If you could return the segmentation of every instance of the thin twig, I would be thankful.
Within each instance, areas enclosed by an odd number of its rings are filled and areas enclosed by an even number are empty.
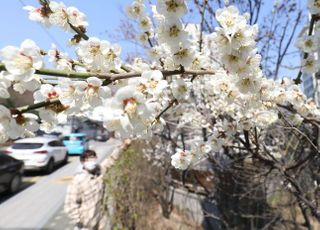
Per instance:
[[[203,6],[201,12],[201,16],[200,31],[199,47],[199,51],[201,52],[202,51],[203,39],[203,31],[205,16],[205,11],[207,3],[207,0],[204,0],[203,2]]]
[[[179,104],[178,103],[177,99],[172,99],[174,100],[171,100],[167,107],[163,110],[162,111],[161,113],[157,115],[154,121],[155,122],[159,120],[161,116],[175,104]]]

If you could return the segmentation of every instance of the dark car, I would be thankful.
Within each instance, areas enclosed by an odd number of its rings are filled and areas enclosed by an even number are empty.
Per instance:
[[[0,152],[0,193],[5,192],[15,193],[20,187],[22,181],[22,177],[24,168],[24,164],[23,161],[18,160],[12,157],[7,155]]]

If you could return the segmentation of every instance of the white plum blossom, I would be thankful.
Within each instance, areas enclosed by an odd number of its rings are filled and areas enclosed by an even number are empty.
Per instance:
[[[179,18],[168,18],[160,24],[158,31],[159,40],[160,42],[169,44],[171,46],[176,47],[174,46],[179,46],[179,42],[183,42],[188,38],[188,34],[185,30],[184,32],[183,26]]]
[[[137,134],[143,134],[151,124],[154,119],[154,107],[152,103],[146,100],[145,95],[138,91],[134,85],[128,85],[119,89],[115,94],[113,99],[108,104],[106,109],[115,116],[109,116],[104,119],[104,124],[107,129],[109,125],[113,130],[117,129],[128,137],[129,136]]]
[[[8,93],[8,89],[11,85],[11,81],[6,78],[5,75],[5,71],[1,71],[3,72],[0,72],[0,98],[9,98],[10,96],[9,91]]]
[[[312,36],[303,36],[298,38],[296,43],[296,47],[302,50],[303,52],[308,53],[314,52],[318,49],[320,44],[319,37],[314,35],[310,35]]]
[[[171,163],[174,167],[179,169],[182,170],[186,170],[190,164],[191,162],[190,153],[189,151],[185,151],[181,149],[177,148],[179,149],[176,149],[176,153],[175,154],[171,156]]]
[[[144,12],[146,7],[145,6],[143,3],[144,2],[138,1],[133,1],[131,5],[126,7],[126,12],[129,17],[134,18],[138,18],[142,16]]]
[[[142,116],[146,114],[148,114],[147,108],[145,106],[145,97],[141,92],[137,91],[135,87],[129,85],[124,87],[123,87],[116,92],[115,97],[115,101],[119,107],[123,109],[123,111],[128,117],[132,118]]]
[[[71,29],[69,24],[68,23],[68,16],[66,6],[63,4],[65,3],[52,1],[49,4],[50,9],[52,12],[49,16],[49,22],[54,25],[61,27],[63,30],[67,31]]]
[[[41,130],[47,133],[53,132],[57,126],[57,124],[66,123],[67,121],[67,114],[63,112],[57,112],[50,109],[40,109],[39,112],[39,117],[41,118],[40,129]]]
[[[65,108],[62,104],[58,104],[56,105],[49,106],[42,108],[39,109],[39,116],[41,119],[40,129],[46,132],[52,132],[55,128],[57,124],[61,123],[65,123],[67,119],[67,113],[68,111],[66,106]],[[43,84],[38,91],[34,92],[34,101],[37,102],[42,102],[55,99],[59,99],[60,92],[60,88],[47,84]]]
[[[242,28],[246,26],[246,18],[243,16],[239,15],[239,13],[238,9],[234,6],[229,6],[227,7],[222,9],[218,9],[216,12],[216,18],[217,20],[220,24],[227,34],[233,34],[240,28]]]
[[[190,81],[186,81],[183,79],[179,78],[175,80],[173,80],[173,81],[170,86],[171,86],[172,93],[173,95],[178,101],[183,100],[187,100],[189,97],[189,95],[191,87],[191,83]]]
[[[79,27],[86,27],[88,26],[88,22],[86,20],[86,15],[78,10],[77,8],[73,7],[69,7],[67,8],[68,22],[74,26]]]
[[[28,113],[22,114],[17,114],[11,115],[11,113],[9,109],[2,105],[0,105],[0,128],[1,132],[0,137],[0,141],[1,143],[5,142],[9,139],[15,139],[20,137],[33,136],[35,131],[39,130],[39,125],[37,121],[38,117],[36,115]]]
[[[312,14],[319,14],[320,12],[320,4],[319,0],[308,0],[308,5],[309,9]]]
[[[157,3],[156,8],[157,12],[161,14],[166,16],[177,17],[181,17],[186,14],[188,9],[187,8],[186,1],[184,0],[158,0]]]
[[[313,55],[309,55],[308,57],[302,60],[302,72],[308,73],[312,74],[316,72],[320,69],[320,61]]]
[[[176,168],[182,170],[186,170],[189,166],[202,158],[213,149],[210,142],[205,142],[198,140],[194,140],[193,143],[191,150],[183,150],[179,148],[177,148],[175,154],[171,156],[171,164]]]
[[[224,144],[226,142],[218,135],[220,135],[215,129],[211,136],[209,136],[207,143],[210,144],[212,151],[217,152],[219,152]]]
[[[8,46],[4,48],[0,51],[0,56],[4,59],[2,60],[8,72],[11,74],[20,76],[24,78],[30,78],[35,71],[39,69],[43,66],[43,62],[39,47],[35,43],[35,42],[29,39],[27,39],[21,44],[20,48],[12,46]]]
[[[188,68],[192,65],[194,60],[195,60],[195,47],[191,46],[192,45],[187,42],[182,42],[179,47],[176,48],[178,49],[173,50],[173,56],[172,58],[175,66],[177,67],[182,66],[186,68]]]
[[[121,52],[121,48],[118,44],[111,45],[108,41],[102,40],[101,42],[99,38],[92,37],[87,41],[81,41],[76,51],[79,57],[82,61],[90,66],[93,70],[107,72],[112,69],[116,69],[120,68],[121,64],[120,54]]]
[[[8,125],[10,123],[11,119],[11,114],[9,109],[2,105],[0,105],[0,124],[4,125]]]
[[[82,60],[83,61],[88,64],[92,64],[96,62],[98,64],[102,64],[103,62],[103,57],[102,50],[107,49],[109,46],[109,42],[105,41],[99,41],[101,40],[95,37],[90,37],[88,41],[81,41],[77,50],[76,50],[78,55]]]
[[[0,55],[3,59],[2,61],[7,71],[1,72],[1,78],[6,80],[5,84],[2,80],[2,86],[12,86],[14,90],[22,94],[27,90],[32,91],[36,90],[40,85],[40,80],[39,76],[35,75],[36,70],[41,69],[43,65],[43,61],[40,49],[32,40],[28,39],[21,44],[20,48],[12,46],[5,47],[0,51]],[[11,83],[7,82],[10,81]]]
[[[148,31],[150,30],[152,26],[152,22],[149,16],[141,16],[143,17],[139,18],[139,24],[140,28],[144,31]]]
[[[62,104],[69,107],[76,107],[80,108],[83,106],[84,100],[86,83],[84,82],[77,81],[73,81],[69,79],[64,79],[62,80],[61,80],[56,88],[58,88],[59,95],[59,99]]]
[[[274,123],[278,120],[278,116],[277,112],[273,111],[263,111],[255,113],[253,120],[254,118],[254,123],[255,123],[257,127],[264,128],[265,128],[270,125]]]
[[[138,35],[137,36],[138,41],[143,45],[146,46],[150,45],[149,44],[149,42],[150,36],[148,32],[143,32]]]
[[[43,15],[43,9],[42,7],[36,8],[32,6],[26,6],[22,8],[30,13],[29,14],[29,19],[32,21],[38,22],[44,25],[44,26],[49,27],[51,25],[47,16]]]
[[[107,130],[113,131],[117,131],[121,137],[128,137],[132,134],[130,132],[133,128],[130,122],[129,117],[123,114],[123,110],[119,108],[115,108],[111,105],[106,107],[106,109],[110,108],[107,113],[105,113],[103,122],[104,126]]]
[[[292,104],[295,106],[299,107],[306,103],[307,99],[306,97],[301,90],[297,85],[292,85],[288,87],[287,91],[290,96],[287,100]]]
[[[58,50],[55,44],[53,44],[52,43],[51,48],[48,52],[49,60],[50,62],[54,63],[55,67],[60,70],[66,70],[71,71],[72,69],[72,63],[70,59],[67,54],[59,51]]]
[[[1,82],[0,85],[0,98],[7,98],[5,99],[10,98],[10,95],[6,87],[5,88]]]
[[[42,102],[44,101],[53,99],[58,98],[59,95],[55,87],[49,84],[43,84],[38,91],[34,92],[34,100],[37,104],[37,102]]]
[[[242,93],[246,93],[250,92],[253,93],[258,91],[260,86],[260,79],[253,79],[249,77],[240,77],[235,83],[235,84],[240,92]]]
[[[91,107],[95,107],[103,104],[103,100],[111,95],[111,92],[108,86],[102,86],[102,80],[96,77],[91,77],[87,79],[87,86],[85,92],[86,100]]]
[[[46,88],[51,96],[54,92],[57,92],[56,97],[59,97],[60,102],[64,105],[68,107],[73,109],[73,111],[85,110],[96,107],[103,104],[104,100],[109,97],[110,97],[111,93],[110,89],[106,86],[102,86],[102,80],[96,77],[91,77],[84,81],[72,81],[69,79],[65,79],[59,82],[58,86],[54,87],[50,87]],[[43,93],[40,95],[47,95],[48,93]],[[40,97],[36,94],[37,98]]]
[[[152,47],[148,52],[149,56],[153,59],[158,60],[162,57],[164,57],[170,53],[170,51],[167,45],[165,44],[160,44],[162,45]]]
[[[22,94],[26,91],[30,91],[32,92],[38,89],[41,85],[41,80],[39,76],[38,75],[34,75],[33,74],[32,79],[26,80],[20,80],[22,81],[17,80],[12,82],[13,86],[13,89],[21,94]]]
[[[121,66],[122,62],[120,58],[121,48],[118,44],[113,44],[108,47],[108,49],[104,50],[103,51],[104,58],[105,60],[104,65],[106,65],[108,69],[119,69]]]
[[[54,25],[61,27],[63,30],[72,32],[72,29],[69,24],[71,24],[76,27],[86,27],[88,24],[86,20],[86,16],[76,8],[74,7],[68,7],[68,8],[61,2],[50,1],[49,6],[51,11],[49,15],[49,22]]]
[[[74,32],[70,25],[74,27],[79,29],[79,28],[83,29],[88,26],[88,21],[87,23],[85,14],[81,12],[76,8],[72,6],[67,8],[62,2],[51,1],[39,8],[36,8],[32,6],[26,6],[23,8],[29,12],[29,19],[43,24],[47,27],[53,25],[57,26],[61,28],[65,31]]]
[[[163,76],[161,72],[158,70],[153,70],[155,71],[149,70],[151,71],[146,71],[142,73],[141,79],[141,83],[146,86],[146,92],[147,92],[152,95],[158,95],[162,94],[164,90],[168,87],[168,82],[165,80],[163,80]]]
[[[158,23],[162,22],[165,18],[165,16],[161,14],[159,14],[157,10],[157,6],[156,5],[152,5],[151,3],[150,8],[151,6],[152,15],[153,19]]]
[[[12,123],[10,131],[8,132],[11,137],[11,138],[26,137],[30,137],[35,136],[35,133],[39,128],[40,127],[38,122],[37,121],[38,117],[34,114],[29,113],[25,113],[22,115],[17,115],[13,117],[15,122]]]
[[[211,41],[211,44],[219,44],[219,50],[221,50],[225,53],[230,53],[232,49],[231,45],[230,47],[232,37],[228,34],[226,34],[224,30],[218,27],[216,32],[209,35],[208,36],[208,40]],[[209,48],[213,49],[216,47],[211,47]]]
[[[237,29],[233,35],[231,40],[230,43],[232,49],[238,49],[242,47],[253,47],[256,43],[254,39],[257,35],[258,31],[258,26],[256,25],[252,25],[254,26],[250,26],[240,27]]]

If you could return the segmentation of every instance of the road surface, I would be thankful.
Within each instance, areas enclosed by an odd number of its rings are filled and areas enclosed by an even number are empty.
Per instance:
[[[78,158],[73,158],[70,163],[59,168],[49,175],[45,176],[30,176],[25,179],[24,188],[21,192],[10,197],[0,200],[0,229],[3,230],[9,229],[11,230],[15,229],[19,230],[28,229],[32,230],[43,229],[51,229],[64,230],[70,226],[71,226],[66,217],[60,215],[65,196],[66,189],[73,176],[75,171],[79,164]],[[107,155],[111,153],[115,146],[119,145],[119,141],[112,139],[105,143],[95,142],[90,143],[92,149],[93,149],[97,152],[99,161],[103,160]],[[62,227],[62,222],[64,223]]]

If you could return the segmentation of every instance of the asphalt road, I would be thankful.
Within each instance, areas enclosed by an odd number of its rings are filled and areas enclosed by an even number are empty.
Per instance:
[[[32,230],[41,229],[48,229],[67,230],[68,228],[73,229],[73,228],[69,221],[62,211],[63,204],[67,187],[73,176],[79,164],[78,156],[70,159],[68,164],[58,167],[54,172],[49,175],[45,175],[41,173],[28,173],[24,179],[24,182],[20,192],[11,196],[7,196],[0,198],[0,229],[2,230],[11,229],[24,230],[28,229]],[[90,142],[89,144],[91,149],[93,149],[97,152],[99,161],[104,159],[109,153],[111,153],[115,146],[119,144],[119,141],[112,139],[105,143],[99,142]]]

